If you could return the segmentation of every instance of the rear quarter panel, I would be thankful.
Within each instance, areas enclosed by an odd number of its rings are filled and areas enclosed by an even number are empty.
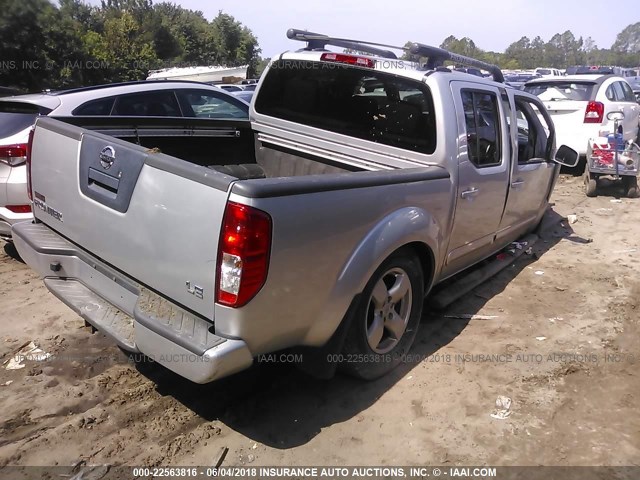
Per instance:
[[[246,203],[270,213],[273,220],[273,239],[268,277],[265,286],[244,308],[236,309],[216,305],[216,333],[243,338],[254,355],[296,345],[323,345],[338,326],[355,295],[361,292],[376,268],[396,249],[411,242],[423,242],[439,256],[443,252],[446,234],[451,216],[451,178],[436,180],[268,198],[247,198],[231,193],[230,200]],[[435,264],[440,265],[443,258],[435,258]]]

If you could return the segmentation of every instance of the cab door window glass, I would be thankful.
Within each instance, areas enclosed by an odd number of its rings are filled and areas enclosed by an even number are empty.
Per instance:
[[[461,93],[466,125],[467,147],[468,158],[475,166],[480,168],[499,165],[501,163],[500,120],[497,96],[493,93],[473,90],[462,90]]]
[[[545,153],[548,137],[548,129],[540,122],[541,115],[536,105],[524,99],[516,99],[517,142],[518,148],[518,163],[521,164],[531,163],[533,161],[544,161],[545,157]]]

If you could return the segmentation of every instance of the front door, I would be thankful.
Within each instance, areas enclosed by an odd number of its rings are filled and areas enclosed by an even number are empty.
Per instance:
[[[513,239],[519,237],[534,225],[543,213],[549,196],[552,183],[551,178],[557,174],[558,165],[554,162],[546,159],[546,154],[548,135],[548,129],[542,124],[544,120],[539,110],[544,107],[536,101],[514,92],[515,108],[515,118],[511,117],[511,135],[515,135],[516,145],[516,154],[513,163],[506,207],[498,235],[498,240],[507,236]]]

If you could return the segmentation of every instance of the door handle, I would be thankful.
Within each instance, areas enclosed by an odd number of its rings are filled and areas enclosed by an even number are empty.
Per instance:
[[[479,189],[475,187],[472,187],[471,189],[461,192],[461,196],[462,198],[466,198],[474,196],[479,192]]]
[[[519,180],[512,182],[511,185],[512,188],[516,188],[524,184],[525,182],[522,180]]]

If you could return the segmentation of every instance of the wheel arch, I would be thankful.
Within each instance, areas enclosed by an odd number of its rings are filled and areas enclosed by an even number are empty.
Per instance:
[[[399,249],[408,248],[412,250],[419,259],[423,274],[424,286],[424,292],[426,296],[433,285],[435,270],[435,257],[433,251],[430,246],[423,242],[415,241],[405,245]]]
[[[355,247],[340,272],[327,302],[328,307],[307,333],[305,343],[320,345],[327,341],[345,319],[350,304],[356,295],[360,294],[373,274],[386,259],[401,249],[410,249],[418,258],[423,271],[425,294],[430,290],[436,274],[437,250],[442,235],[440,227],[432,215],[424,209],[416,207],[405,207],[391,213],[380,220],[361,240]]]

